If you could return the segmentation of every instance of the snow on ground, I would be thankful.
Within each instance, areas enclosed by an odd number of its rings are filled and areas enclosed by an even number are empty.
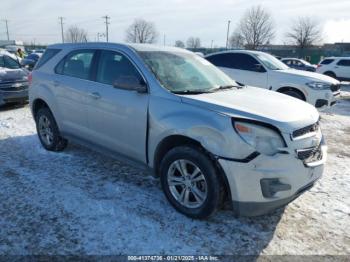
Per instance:
[[[345,97],[335,107],[322,113],[322,127],[329,146],[329,158],[324,175],[314,187],[284,209],[280,209],[269,215],[255,218],[234,218],[231,210],[223,210],[211,219],[200,221],[190,219],[176,212],[167,202],[161,190],[159,181],[141,170],[79,146],[71,145],[62,153],[47,152],[40,146],[28,106],[22,108],[8,107],[0,109],[0,254],[177,254],[252,254],[350,254],[350,92],[344,92]]]

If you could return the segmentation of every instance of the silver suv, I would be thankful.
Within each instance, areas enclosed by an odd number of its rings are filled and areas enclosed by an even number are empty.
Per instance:
[[[238,215],[260,215],[286,204],[311,187],[322,174],[326,157],[326,150],[319,125],[319,114],[314,107],[302,101],[279,93],[238,84],[206,60],[191,52],[179,48],[103,43],[86,43],[82,44],[59,44],[50,46],[40,60],[31,77],[32,81],[29,92],[31,109],[35,120],[40,141],[46,150],[59,151],[65,149],[68,140],[97,148],[113,156],[122,156],[149,167],[160,177],[163,190],[170,203],[180,212],[194,218],[204,218],[214,213],[226,199],[232,202],[234,212]]]

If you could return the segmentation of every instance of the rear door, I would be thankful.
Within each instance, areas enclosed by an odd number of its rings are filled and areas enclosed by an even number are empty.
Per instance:
[[[88,107],[88,122],[95,142],[102,146],[142,162],[146,162],[146,156],[145,151],[147,131],[147,114],[149,97],[148,93],[138,93],[132,90],[124,90],[114,86],[119,79],[137,78],[141,83],[144,79],[136,67],[126,55],[118,51],[101,50],[97,61],[95,82],[91,91],[95,96],[89,98]]]
[[[52,89],[57,99],[61,115],[61,122],[63,131],[76,136],[84,138],[87,138],[89,134],[89,128],[87,120],[87,104],[91,95],[91,90],[94,83],[90,80],[91,76],[92,64],[96,50],[84,49],[82,50],[76,50],[71,52],[56,66],[54,78],[52,80]]]
[[[337,77],[348,79],[350,79],[350,59],[342,59],[340,60],[339,60],[335,67],[336,69],[336,73]]]

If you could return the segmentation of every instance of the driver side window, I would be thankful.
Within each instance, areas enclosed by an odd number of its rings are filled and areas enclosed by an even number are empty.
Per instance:
[[[120,53],[113,51],[101,51],[101,53],[98,64],[97,70],[96,81],[104,84],[113,85],[120,81],[124,82],[129,80],[133,82],[137,81],[137,82],[141,83],[143,79],[135,67],[129,60],[127,57]]]

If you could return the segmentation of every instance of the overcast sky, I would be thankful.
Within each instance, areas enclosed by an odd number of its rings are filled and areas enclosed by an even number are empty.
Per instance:
[[[121,1],[113,0],[97,0],[93,1],[85,0],[1,0],[0,19],[9,19],[10,38],[29,42],[44,43],[53,43],[62,41],[58,16],[64,16],[64,28],[74,25],[81,27],[88,31],[90,40],[95,41],[98,32],[105,33],[105,26],[102,16],[110,15],[110,41],[122,43],[125,39],[125,31],[135,18],[142,18],[154,22],[159,33],[159,43],[163,45],[163,36],[166,35],[166,44],[171,45],[178,39],[184,41],[191,36],[196,36],[201,38],[203,46],[210,46],[212,39],[215,46],[225,46],[226,37],[227,21],[231,19],[231,32],[246,9],[259,4],[271,13],[276,27],[276,39],[272,42],[281,44],[286,42],[285,35],[293,20],[299,16],[313,16],[324,29],[324,42],[350,42],[350,0],[239,0],[125,0]],[[6,39],[5,22],[0,20],[0,39]]]

